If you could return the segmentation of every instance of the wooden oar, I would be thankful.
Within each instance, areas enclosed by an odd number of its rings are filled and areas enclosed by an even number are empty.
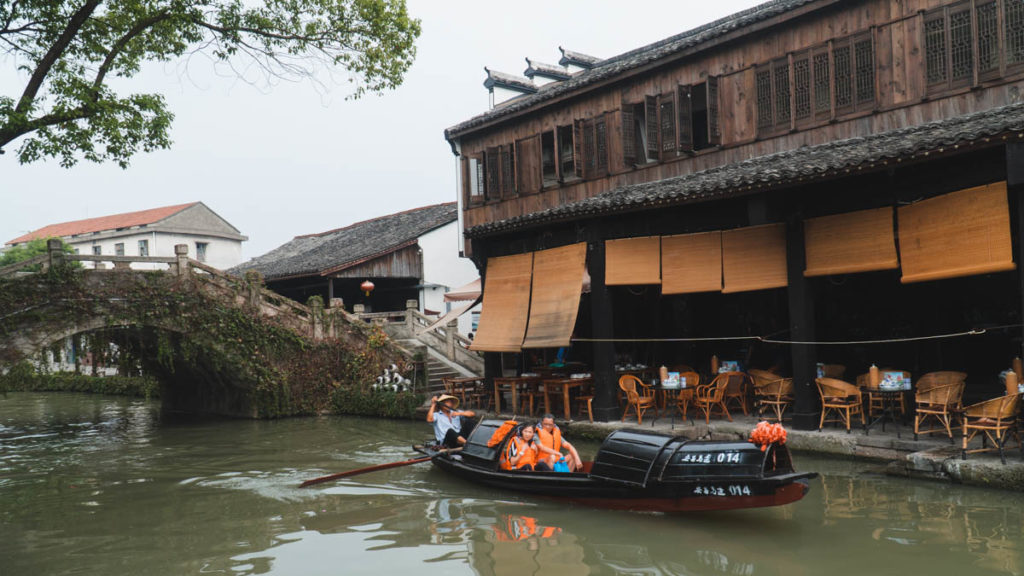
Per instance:
[[[420,463],[429,461],[433,456],[425,456],[404,461],[394,462],[377,465],[333,474],[311,479],[301,483],[299,487],[301,488],[338,479],[362,474],[370,472]],[[461,448],[439,450],[438,453],[453,452],[463,449]]]

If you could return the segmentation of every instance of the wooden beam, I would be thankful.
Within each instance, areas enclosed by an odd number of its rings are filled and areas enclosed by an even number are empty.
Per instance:
[[[1018,280],[1020,289],[1021,317],[1024,317],[1024,266],[1021,265],[1024,261],[1024,143],[1007,143],[1006,148],[1006,176],[1008,192],[1008,199],[1011,204],[1016,203],[1016,216]],[[1024,358],[1024,350],[1020,350],[1017,355]],[[1022,347],[1024,347],[1024,329],[1022,329]]]
[[[592,349],[595,396],[593,403],[594,420],[606,421],[618,418],[621,414],[618,402],[618,383],[614,371],[615,353],[614,343],[610,341],[614,336],[613,305],[611,293],[605,283],[605,244],[601,239],[588,243],[588,269],[591,280],[591,315],[593,344]]]
[[[796,210],[787,221],[786,239],[787,247],[788,299],[789,306],[790,340],[809,342],[816,340],[813,280],[804,277],[805,255],[803,221],[800,210]],[[792,344],[791,349],[792,368],[795,398],[793,416],[793,427],[806,430],[818,428],[818,396],[815,380],[817,373],[816,346],[807,344]]]

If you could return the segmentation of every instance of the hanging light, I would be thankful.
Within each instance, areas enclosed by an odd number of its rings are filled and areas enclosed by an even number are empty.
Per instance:
[[[364,292],[367,297],[369,297],[371,292],[373,291],[375,287],[374,283],[369,280],[365,280],[360,286],[360,289]]]

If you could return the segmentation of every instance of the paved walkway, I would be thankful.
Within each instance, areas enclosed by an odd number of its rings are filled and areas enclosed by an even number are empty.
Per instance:
[[[826,427],[822,432],[798,430],[787,424],[788,444],[792,450],[830,456],[888,462],[887,473],[899,476],[952,482],[1018,491],[1024,491],[1024,458],[1018,446],[1011,439],[1006,448],[1007,462],[1004,466],[995,452],[968,455],[968,460],[961,460],[960,449],[962,440],[958,430],[954,430],[954,445],[943,435],[922,436],[916,442],[913,438],[913,420],[906,425],[886,423],[884,432],[878,423],[866,433],[857,427],[849,433],[843,428]],[[674,420],[664,416],[653,420],[645,417],[642,428],[678,434],[693,438],[709,438],[717,440],[746,440],[758,421],[755,417],[740,414],[731,421],[714,417],[708,427],[703,419],[683,421],[678,417]],[[579,437],[600,440],[615,429],[638,426],[634,416],[625,421],[595,422],[582,421],[558,422],[568,437]],[[976,438],[971,442],[971,447],[980,447],[980,440]]]

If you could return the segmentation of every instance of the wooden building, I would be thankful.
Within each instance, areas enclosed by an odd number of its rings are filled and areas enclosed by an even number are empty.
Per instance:
[[[775,0],[633,51],[593,63],[563,80],[549,82],[445,131],[462,165],[459,187],[466,255],[474,260],[484,279],[484,311],[475,347],[500,352],[569,344],[592,365],[597,384],[596,413],[603,418],[617,417],[613,363],[624,355],[649,363],[705,364],[711,355],[740,358],[750,367],[780,366],[793,374],[797,389],[796,424],[817,426],[816,362],[845,364],[849,381],[873,363],[921,373],[952,368],[969,372],[966,396],[987,397],[999,393],[998,374],[1021,352],[1022,280],[1016,262],[1021,256],[1024,178],[1024,0]],[[577,273],[585,267],[591,278],[591,294],[579,297]]]

